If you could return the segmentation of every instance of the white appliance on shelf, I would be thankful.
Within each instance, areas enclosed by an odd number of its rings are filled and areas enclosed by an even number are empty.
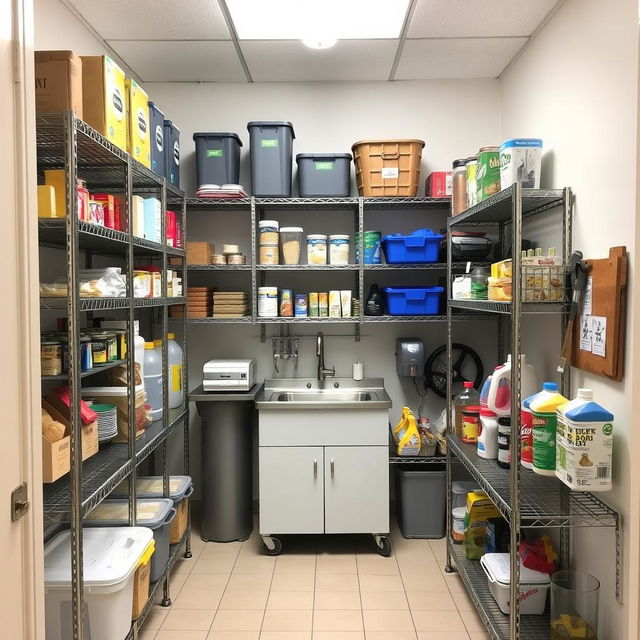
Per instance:
[[[205,363],[203,369],[203,391],[248,391],[253,387],[255,377],[256,363],[256,359],[214,359]]]

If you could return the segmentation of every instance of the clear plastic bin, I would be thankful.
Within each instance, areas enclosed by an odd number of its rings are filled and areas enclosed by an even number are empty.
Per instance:
[[[299,264],[303,237],[303,228],[299,227],[283,227],[280,231],[280,237],[282,252],[281,252],[283,264],[288,265],[295,265]]]

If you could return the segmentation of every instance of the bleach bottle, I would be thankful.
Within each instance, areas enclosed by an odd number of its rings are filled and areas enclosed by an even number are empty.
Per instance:
[[[606,491],[611,490],[613,430],[613,414],[593,401],[593,393],[591,389],[579,388],[575,399],[559,407],[557,411],[556,462],[555,475],[573,491]]]
[[[533,471],[539,475],[556,476],[556,445],[557,409],[569,401],[559,392],[557,383],[551,382],[544,382],[542,391],[533,398],[529,404],[533,419]]]
[[[511,413],[511,373],[512,369],[511,354],[509,354],[507,362],[499,368],[494,371],[488,391],[487,400],[487,408],[498,416],[509,416]],[[521,354],[520,358],[521,372],[521,397],[525,398],[535,393],[538,388],[537,375],[533,366],[527,362],[525,354]]]

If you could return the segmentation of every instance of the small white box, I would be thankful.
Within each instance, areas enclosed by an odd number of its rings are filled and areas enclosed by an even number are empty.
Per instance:
[[[527,568],[521,564],[520,568],[519,607],[520,615],[541,615],[545,610],[547,594],[550,586],[550,579],[548,574]],[[480,558],[480,563],[488,579],[490,592],[503,614],[509,614],[510,576],[510,557],[508,553],[487,553]]]
[[[141,196],[133,195],[132,198],[131,223],[131,234],[138,237],[144,237],[144,200]]]

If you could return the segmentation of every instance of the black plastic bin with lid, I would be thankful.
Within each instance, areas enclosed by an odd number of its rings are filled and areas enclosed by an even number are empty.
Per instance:
[[[231,132],[210,133],[206,132],[198,132],[193,134],[196,150],[197,187],[209,184],[216,184],[221,186],[225,184],[238,184],[240,169],[240,149],[243,145],[238,135]]]
[[[302,153],[296,155],[296,162],[298,166],[298,187],[300,197],[348,197],[350,193],[350,171],[352,156],[348,153]]]
[[[251,186],[253,195],[259,197],[291,197],[292,189],[292,149],[295,136],[293,127],[290,122],[278,121],[251,121],[247,126],[250,136]]]

